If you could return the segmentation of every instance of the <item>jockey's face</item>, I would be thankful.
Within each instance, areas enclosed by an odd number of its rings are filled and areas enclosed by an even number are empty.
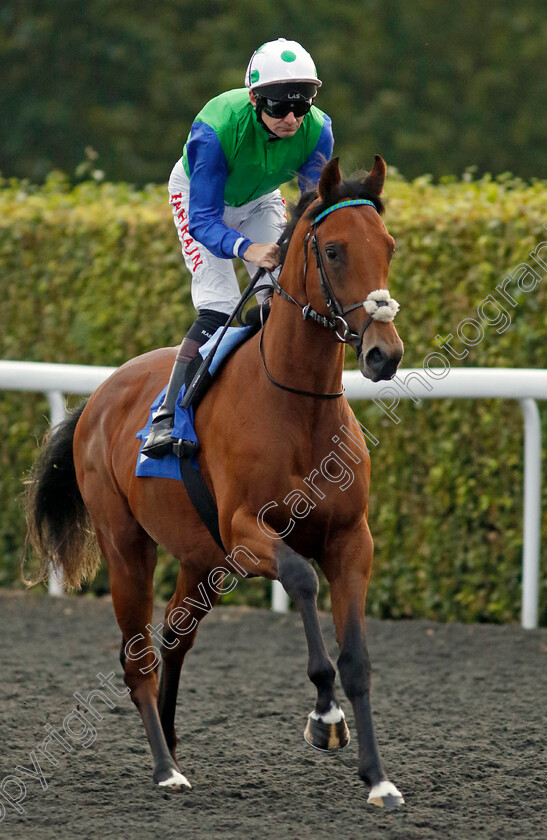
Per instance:
[[[303,122],[304,117],[296,117],[291,110],[283,119],[277,119],[268,115],[262,110],[261,119],[269,130],[281,138],[294,136]],[[249,95],[251,103],[256,108],[256,97],[250,90]]]

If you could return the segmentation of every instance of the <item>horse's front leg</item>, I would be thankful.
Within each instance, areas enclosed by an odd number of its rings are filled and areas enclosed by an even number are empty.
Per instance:
[[[392,809],[404,803],[403,796],[387,777],[382,766],[374,733],[370,697],[370,665],[365,636],[365,601],[372,560],[373,548],[372,538],[364,518],[358,528],[353,532],[341,534],[337,539],[331,541],[320,564],[330,584],[333,618],[340,650],[338,665],[342,686],[354,709],[359,749],[359,776],[371,788],[368,799],[369,803]]]
[[[279,579],[289,596],[298,608],[302,617],[309,651],[308,676],[317,689],[317,702],[314,710],[310,713],[304,734],[305,740],[317,749],[330,750],[345,747],[349,741],[349,734],[343,712],[339,705],[334,691],[335,668],[327,652],[320,625],[317,609],[317,599],[319,584],[316,572],[306,559],[291,549],[283,542],[276,547],[276,561]]]

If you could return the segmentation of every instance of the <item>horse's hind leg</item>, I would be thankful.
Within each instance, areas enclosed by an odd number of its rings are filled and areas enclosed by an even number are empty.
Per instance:
[[[211,589],[203,572],[182,566],[180,567],[175,593],[167,605],[163,630],[162,658],[163,662],[159,690],[158,703],[161,722],[166,741],[172,756],[175,761],[177,740],[174,723],[178,689],[181,669],[186,654],[193,645],[200,621],[218,601],[219,595],[216,590]]]
[[[309,716],[304,735],[306,741],[318,749],[327,750],[342,748],[349,742],[349,733],[345,720],[344,714],[339,705],[334,690],[335,668],[328,655],[320,626],[317,608],[317,599],[319,584],[316,572],[308,561],[281,542],[276,552],[276,559],[279,579],[290,597],[299,609],[303,622],[309,650],[308,676],[317,688],[317,701],[315,709]]]
[[[131,692],[131,698],[140,712],[153,757],[154,765],[154,781],[161,786],[172,787],[190,787],[188,782],[178,769],[169,751],[160,722],[157,703],[158,682],[157,673],[159,658],[151,640],[153,609],[153,574],[156,563],[156,545],[132,516],[122,500],[117,499],[104,507],[100,526],[95,526],[101,550],[108,564],[113,603],[116,615],[123,637],[121,660],[124,668],[124,679]],[[108,521],[104,523],[106,509]]]

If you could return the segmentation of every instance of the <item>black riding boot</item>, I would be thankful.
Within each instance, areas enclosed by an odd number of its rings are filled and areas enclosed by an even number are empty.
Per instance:
[[[149,434],[141,452],[150,458],[159,459],[172,452],[173,442],[172,435],[176,402],[180,389],[184,383],[186,370],[190,361],[196,356],[199,349],[213,334],[219,327],[225,325],[228,320],[229,316],[214,310],[201,309],[198,313],[198,317],[179,347],[175,363],[173,367],[164,401],[154,417]]]
[[[160,408],[155,415],[151,425],[150,431],[142,450],[142,454],[154,459],[160,459],[172,452],[173,441],[171,436],[173,429],[176,401],[181,388],[184,383],[186,371],[188,364],[197,353],[201,343],[185,337],[180,347],[171,374],[164,400]]]

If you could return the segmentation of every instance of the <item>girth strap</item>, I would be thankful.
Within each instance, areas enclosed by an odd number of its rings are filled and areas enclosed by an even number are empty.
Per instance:
[[[173,449],[179,460],[180,473],[189,497],[200,517],[221,550],[226,553],[220,534],[218,518],[218,510],[215,502],[207,486],[200,470],[195,470],[191,463],[191,459],[197,450],[199,446],[189,441],[179,440],[174,444]]]

